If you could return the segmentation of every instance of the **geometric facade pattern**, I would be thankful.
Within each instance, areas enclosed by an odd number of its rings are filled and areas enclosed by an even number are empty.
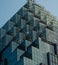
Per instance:
[[[13,16],[0,30],[0,65],[58,65],[58,29],[57,22],[54,16],[50,14],[47,10],[43,9],[45,8],[41,6],[36,4],[31,0],[28,0],[28,2]]]

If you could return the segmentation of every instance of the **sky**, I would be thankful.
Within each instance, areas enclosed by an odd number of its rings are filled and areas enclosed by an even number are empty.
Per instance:
[[[28,0],[0,0],[0,28],[14,15],[27,1]],[[43,6],[44,6],[44,8],[48,10],[50,12],[51,12],[52,15],[56,16],[57,20],[58,18],[58,0],[35,0],[35,1],[39,6],[39,4]]]

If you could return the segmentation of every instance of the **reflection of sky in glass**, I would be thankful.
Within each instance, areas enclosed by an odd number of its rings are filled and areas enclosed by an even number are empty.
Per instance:
[[[27,0],[0,0],[0,27],[2,27],[7,21],[8,20],[15,14],[13,13],[15,13],[25,4]],[[58,15],[57,11],[58,13],[57,9],[58,11],[57,3],[58,5],[58,0],[35,0],[36,2],[37,3],[41,5],[42,5],[54,15],[57,16],[58,19]]]

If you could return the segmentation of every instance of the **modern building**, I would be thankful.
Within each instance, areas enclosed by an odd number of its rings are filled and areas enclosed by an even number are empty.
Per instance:
[[[58,65],[58,28],[57,24],[58,26],[57,22],[58,22],[55,17],[48,12],[45,8],[39,5],[35,4],[35,2],[31,0],[28,0],[26,4],[17,12],[16,13],[13,17],[12,15],[12,18],[9,20],[8,21],[0,30],[0,65]]]

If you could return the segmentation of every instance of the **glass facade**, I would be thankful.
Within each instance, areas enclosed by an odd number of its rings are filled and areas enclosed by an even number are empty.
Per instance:
[[[0,65],[58,65],[58,29],[57,22],[58,21],[54,20],[55,19],[53,15],[52,15],[41,6],[34,3],[36,2],[33,2],[33,0],[28,0],[28,2],[13,16],[12,17],[0,30]],[[55,23],[56,21],[56,25]]]

